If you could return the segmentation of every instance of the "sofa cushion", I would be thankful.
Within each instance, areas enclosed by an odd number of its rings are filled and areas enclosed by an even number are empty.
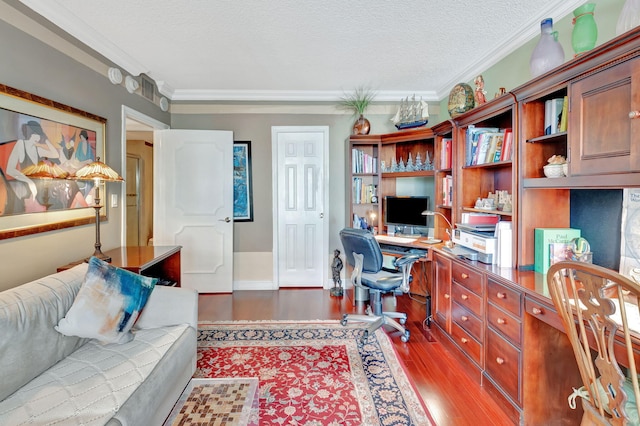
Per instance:
[[[111,265],[93,256],[89,262],[89,267],[83,283],[70,310],[54,329],[67,336],[75,336],[87,338],[94,338],[106,343],[125,343],[132,340],[133,336],[130,330],[146,303],[158,279],[146,277]]]
[[[102,344],[95,340],[90,341],[60,362],[46,371],[0,403],[0,424],[19,424],[31,422],[37,424],[102,425],[112,418],[121,407],[151,373],[163,357],[176,343],[184,333],[194,333],[192,328],[185,325],[166,327],[137,331],[134,340],[125,344]]]
[[[79,290],[87,270],[87,264],[81,264],[71,269],[36,280],[11,289],[0,292],[0,399],[1,401],[38,375],[79,348],[87,340],[76,337],[67,337],[55,331],[54,327],[70,308]]]

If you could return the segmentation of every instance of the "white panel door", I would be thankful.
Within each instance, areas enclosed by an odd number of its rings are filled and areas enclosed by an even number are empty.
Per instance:
[[[277,172],[274,178],[274,204],[274,268],[276,284],[281,287],[325,287],[328,268],[327,254],[328,238],[325,222],[325,152],[328,142],[328,127],[273,127],[272,134],[274,168]]]
[[[181,286],[195,289],[200,293],[232,292],[233,267],[233,133],[229,131],[181,130],[162,130],[154,132],[154,245],[179,245],[183,246],[181,254]]]

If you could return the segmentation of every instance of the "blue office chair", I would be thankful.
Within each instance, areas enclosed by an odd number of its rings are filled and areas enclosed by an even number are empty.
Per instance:
[[[350,228],[346,228],[340,231],[340,238],[343,245],[347,263],[353,267],[351,278],[352,284],[356,287],[368,289],[370,297],[370,304],[367,315],[351,314],[344,314],[341,323],[344,327],[348,321],[365,322],[370,323],[361,339],[363,344],[376,329],[388,324],[402,333],[401,341],[408,342],[411,333],[402,325],[406,322],[407,317],[406,313],[382,312],[382,294],[397,291],[408,292],[411,279],[411,269],[414,263],[419,259],[419,255],[408,255],[395,259],[394,266],[401,271],[394,273],[383,270],[383,256],[379,245],[373,234],[367,230]]]

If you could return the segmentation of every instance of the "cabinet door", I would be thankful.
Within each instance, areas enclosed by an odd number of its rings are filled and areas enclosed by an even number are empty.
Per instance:
[[[569,96],[570,100],[569,135],[570,147],[569,176],[610,174],[640,170],[640,161],[639,156],[640,144],[636,143],[640,134],[640,118],[634,118],[637,110],[640,117],[640,93],[639,88],[640,68],[640,59],[627,61],[577,81],[570,86]]]
[[[435,297],[432,299],[434,302],[434,321],[448,333],[450,334],[451,330],[451,260],[444,256],[434,252],[435,271],[434,276]]]

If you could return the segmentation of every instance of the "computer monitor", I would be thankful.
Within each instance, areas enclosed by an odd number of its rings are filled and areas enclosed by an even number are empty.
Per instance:
[[[429,210],[429,196],[386,196],[384,200],[384,209],[385,223],[387,227],[392,226],[427,227],[427,223],[428,217],[422,215],[422,211]]]

